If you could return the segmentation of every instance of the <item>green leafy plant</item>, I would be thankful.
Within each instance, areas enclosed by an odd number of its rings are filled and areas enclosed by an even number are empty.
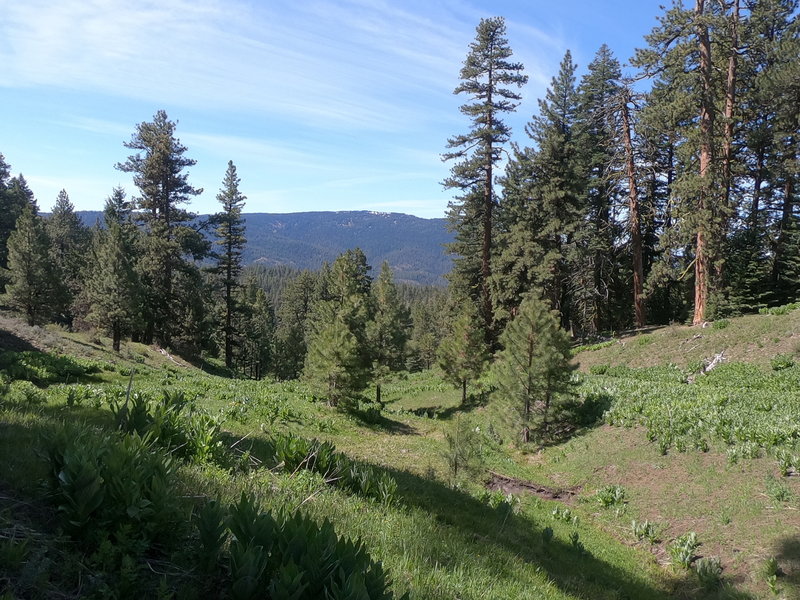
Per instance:
[[[692,564],[696,556],[696,551],[700,544],[698,540],[695,532],[688,532],[674,540],[668,547],[668,552],[673,563],[688,569]]]
[[[761,570],[761,574],[770,590],[774,595],[778,594],[777,580],[780,573],[779,565],[777,559],[773,556],[765,561]]]
[[[607,485],[602,488],[597,490],[594,496],[595,501],[603,508],[617,507],[622,506],[625,502],[625,497],[626,493],[624,487],[617,485]]]
[[[578,531],[573,531],[570,535],[570,543],[573,549],[580,553],[586,552],[585,547],[580,539]]]
[[[561,521],[572,524],[578,524],[578,517],[568,508],[562,508],[557,506],[551,513],[553,519]]]
[[[295,436],[278,434],[273,436],[272,440],[275,462],[291,473],[301,469],[321,474],[329,484],[335,485],[366,497],[375,499],[386,504],[393,502],[397,492],[397,481],[386,472],[367,465],[356,463],[343,454],[336,452],[335,446],[330,443],[317,440],[309,440]]]
[[[112,534],[129,529],[136,532],[136,536],[147,543],[174,541],[174,537],[185,517],[174,489],[173,478],[174,465],[171,457],[157,450],[150,436],[141,437],[137,434],[110,436],[85,427],[81,428],[64,428],[47,441],[47,459],[49,467],[52,496],[66,531],[75,537],[99,544],[105,534]]]
[[[657,543],[659,536],[658,527],[653,523],[647,520],[640,522],[633,520],[631,524],[631,528],[634,535],[639,541],[646,540],[653,544]]]
[[[703,557],[695,561],[694,568],[702,587],[708,590],[712,590],[718,588],[721,583],[722,567],[718,557]]]
[[[227,521],[232,535],[229,553],[231,580],[230,596],[239,600],[248,600],[263,597],[263,589],[270,590],[270,598],[292,598],[296,600],[311,600],[319,598],[367,598],[379,600],[389,600],[394,597],[389,588],[390,582],[380,563],[373,561],[362,544],[338,536],[330,522],[326,520],[319,524],[300,514],[274,516],[267,512],[259,512],[254,498],[243,494],[239,502],[230,507]]]
[[[554,530],[550,527],[545,527],[542,531],[541,535],[542,541],[545,545],[549,545],[552,540],[554,536]]]
[[[224,508],[218,501],[210,500],[203,505],[196,517],[196,525],[201,545],[200,560],[206,570],[210,570],[218,563],[218,559],[228,538],[228,530],[225,524],[226,512]]]
[[[765,483],[767,496],[775,502],[784,503],[788,503],[794,500],[794,494],[787,484],[782,481],[778,480],[771,476],[767,476]]]
[[[789,354],[779,354],[774,357],[770,360],[771,367],[774,371],[778,371],[790,368],[794,366],[795,362],[793,356]]]

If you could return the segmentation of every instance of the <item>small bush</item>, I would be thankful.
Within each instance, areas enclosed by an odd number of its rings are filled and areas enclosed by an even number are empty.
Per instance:
[[[332,443],[311,440],[289,435],[275,435],[272,439],[275,462],[283,465],[284,470],[292,472],[302,469],[321,474],[327,482],[366,497],[375,499],[383,503],[392,503],[396,497],[397,487],[396,480],[387,473],[376,468],[354,462],[345,455],[337,452]]]
[[[797,471],[800,464],[800,458],[787,448],[779,448],[774,450],[774,455],[777,461],[781,476],[787,476]]]
[[[141,437],[137,434],[111,436],[85,427],[60,429],[46,444],[52,495],[65,530],[74,537],[99,545],[106,535],[117,535],[127,530],[135,532],[135,537],[146,543],[174,541],[174,536],[184,519],[173,484],[173,459],[155,448],[150,436]]]
[[[779,354],[771,359],[771,368],[775,371],[777,371],[793,367],[795,363],[792,355],[788,354]]]
[[[567,523],[574,524],[578,524],[578,517],[568,508],[562,508],[557,506],[552,512],[551,514],[554,520],[562,521]]]
[[[222,451],[219,422],[208,414],[194,409],[194,403],[188,400],[183,391],[175,391],[163,390],[160,401],[152,402],[146,395],[136,392],[125,397],[121,396],[111,400],[111,408],[117,428],[128,433],[135,433],[141,436],[148,435],[161,446],[181,458],[199,463],[210,462],[219,458]]]
[[[800,302],[796,302],[780,306],[774,307],[763,307],[759,309],[759,314],[778,315],[783,315],[800,308]]]
[[[714,321],[712,325],[712,329],[717,330],[721,330],[727,328],[730,324],[730,320],[724,318]]]
[[[619,485],[608,485],[596,491],[594,498],[597,503],[604,508],[617,507],[623,505],[625,502],[625,488]]]
[[[45,393],[29,381],[12,381],[5,396],[6,401],[13,405],[31,407],[43,404],[46,400]]]
[[[605,364],[599,364],[595,365],[591,365],[589,370],[591,375],[605,375],[609,368],[609,365]]]
[[[777,580],[780,571],[779,566],[776,558],[773,556],[766,560],[761,569],[761,574],[768,586],[770,590],[774,595],[778,595]]]

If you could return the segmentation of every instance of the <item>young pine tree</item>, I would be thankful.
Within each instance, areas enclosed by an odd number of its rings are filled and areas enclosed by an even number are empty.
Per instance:
[[[87,317],[88,321],[111,334],[113,351],[119,351],[122,336],[130,331],[136,322],[138,280],[134,268],[135,257],[132,252],[132,245],[120,223],[112,222],[105,232],[98,233],[98,238],[96,242],[95,263],[89,279],[86,284],[90,309]]]
[[[14,185],[15,179],[11,177],[11,166],[6,162],[4,157],[0,152],[0,271],[7,268],[8,260],[7,244],[10,235],[15,229],[17,220],[30,200],[23,194],[18,193],[18,188]]]
[[[483,372],[489,357],[489,350],[484,335],[483,324],[476,309],[471,302],[465,302],[462,307],[461,312],[453,324],[450,334],[443,339],[438,352],[438,362],[444,374],[446,380],[456,387],[460,388],[462,392],[461,402],[465,405],[467,397],[467,385],[469,381],[477,379]]]
[[[277,311],[277,323],[274,340],[273,371],[281,379],[292,379],[297,377],[302,371],[307,351],[306,340],[309,328],[309,319],[316,296],[315,292],[317,283],[315,274],[306,270],[298,274],[286,287],[282,296],[282,301]]]
[[[30,204],[25,207],[17,220],[16,228],[8,238],[8,266],[10,281],[6,289],[8,301],[15,308],[24,314],[29,325],[40,324],[50,318],[56,308],[55,301],[63,295],[62,283],[50,259],[49,253],[50,245],[41,217],[34,213],[34,207]]]
[[[87,272],[85,287],[86,300],[89,307],[87,320],[97,327],[111,334],[113,351],[119,351],[122,336],[132,330],[136,323],[139,306],[139,284],[134,267],[136,259],[134,238],[136,231],[130,220],[130,215],[126,207],[125,192],[120,188],[115,188],[105,205],[104,218],[107,226],[105,230],[96,230],[94,242],[94,264]]]
[[[557,318],[544,301],[530,293],[524,299],[515,318],[509,323],[500,338],[502,347],[492,368],[497,387],[496,393],[501,400],[514,407],[519,416],[518,424],[522,442],[529,443],[532,429],[539,439],[545,439],[550,433],[552,411],[558,399],[568,392],[571,384],[571,374],[576,366],[570,363],[570,340],[568,334],[559,327]]]
[[[401,369],[404,365],[405,349],[408,338],[408,314],[401,302],[394,282],[392,272],[387,262],[383,262],[379,276],[371,288],[373,316],[366,326],[366,336],[372,358],[372,373],[376,386],[376,402],[381,403],[381,386],[392,372]]]
[[[367,372],[362,362],[358,341],[345,322],[330,312],[329,318],[318,324],[317,329],[310,342],[305,362],[304,375],[321,396],[326,398],[329,405],[336,406],[343,401],[351,398],[365,388]],[[325,308],[321,312],[328,313],[329,309]]]
[[[65,293],[57,302],[60,321],[68,324],[72,322],[73,316],[71,307],[73,299],[77,297],[81,289],[81,281],[90,241],[89,232],[78,217],[66,191],[62,189],[58,195],[50,216],[45,223],[47,233],[51,243],[51,257],[55,268],[62,277],[64,284],[62,288]]]
[[[330,269],[322,275],[320,281],[319,297],[312,310],[309,325],[308,351],[305,362],[304,376],[327,396],[329,404],[336,405],[343,399],[351,397],[365,388],[371,366],[371,358],[367,336],[367,323],[370,319],[370,297],[371,279],[368,274],[370,268],[362,251],[357,248],[345,252],[336,259]]]

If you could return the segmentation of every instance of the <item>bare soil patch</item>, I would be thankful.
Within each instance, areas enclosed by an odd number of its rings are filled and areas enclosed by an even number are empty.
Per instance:
[[[506,494],[515,494],[528,493],[546,499],[568,502],[574,498],[578,493],[578,489],[567,489],[555,488],[543,485],[533,482],[503,475],[495,472],[490,472],[491,477],[485,484],[487,488],[493,491],[500,491]]]

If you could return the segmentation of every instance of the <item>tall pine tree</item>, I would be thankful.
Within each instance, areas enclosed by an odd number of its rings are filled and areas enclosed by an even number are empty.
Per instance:
[[[235,292],[238,285],[238,279],[242,271],[242,255],[246,243],[244,222],[241,212],[246,198],[239,190],[240,179],[233,161],[229,161],[226,173],[217,199],[222,206],[222,211],[213,216],[217,240],[214,244],[217,246],[215,270],[223,287],[224,315],[224,323],[223,327],[225,364],[230,369],[233,365],[233,346],[236,333],[234,326],[234,314],[237,309],[235,302]]]
[[[51,255],[54,267],[62,278],[64,295],[56,301],[59,321],[70,325],[73,317],[71,303],[81,290],[81,282],[90,240],[89,232],[75,212],[74,206],[70,200],[66,190],[62,189],[59,193],[50,215],[46,222],[46,227],[51,245]]]
[[[194,165],[196,161],[185,156],[187,149],[175,136],[176,124],[168,119],[165,111],[159,110],[152,121],[139,123],[126,147],[137,152],[129,156],[125,162],[116,164],[116,169],[133,174],[133,179],[141,194],[136,200],[137,216],[143,224],[146,234],[142,241],[141,258],[139,265],[140,278],[145,292],[145,304],[143,314],[145,325],[143,341],[150,344],[155,340],[164,346],[169,344],[180,321],[176,314],[181,312],[178,305],[181,300],[175,292],[175,284],[181,270],[192,269],[183,256],[196,240],[185,225],[193,215],[179,207],[203,191],[190,185],[185,169]]]
[[[577,256],[576,239],[586,216],[584,196],[586,186],[582,158],[578,97],[575,85],[575,65],[568,50],[561,64],[559,73],[553,80],[544,100],[539,100],[540,112],[528,125],[526,131],[535,144],[534,148],[515,149],[514,155],[507,168],[504,184],[502,220],[504,230],[499,244],[502,249],[495,261],[494,302],[500,317],[507,320],[515,313],[523,295],[533,290],[544,296],[561,315],[562,323],[567,327],[571,325],[573,304],[570,281]]]
[[[521,97],[508,86],[520,87],[527,81],[522,64],[509,61],[512,51],[508,43],[504,19],[500,17],[482,19],[476,29],[477,33],[460,73],[461,83],[455,89],[454,94],[467,94],[472,100],[460,107],[461,112],[471,119],[470,132],[449,138],[447,147],[453,150],[443,155],[443,160],[455,160],[450,176],[444,182],[445,187],[458,190],[460,195],[450,204],[449,218],[457,239],[450,247],[451,252],[463,258],[454,265],[451,281],[457,291],[480,305],[487,341],[492,339],[492,306],[490,292],[491,261],[494,227],[493,211],[497,202],[495,190],[495,167],[502,159],[503,146],[509,141],[510,129],[502,120],[503,114],[514,111]],[[476,254],[480,257],[478,271],[474,268]]]

